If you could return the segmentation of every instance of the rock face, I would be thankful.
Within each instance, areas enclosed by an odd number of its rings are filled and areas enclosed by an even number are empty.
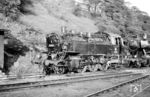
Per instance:
[[[10,72],[9,71],[9,69],[19,57],[19,56],[23,55],[22,56],[26,54],[24,53],[28,51],[28,48],[25,46],[24,46],[22,42],[14,37],[9,31],[5,31],[4,38],[6,41],[7,39],[7,43],[4,45],[4,53],[5,51],[4,56],[4,67],[3,71],[6,73]]]

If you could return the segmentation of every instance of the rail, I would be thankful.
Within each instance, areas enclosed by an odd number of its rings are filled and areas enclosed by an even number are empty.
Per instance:
[[[130,83],[132,83],[136,81],[144,79],[149,77],[149,75],[143,75],[140,77],[136,78],[126,81],[123,82],[112,86],[101,90],[94,93],[92,93],[84,97],[98,97],[102,94],[109,91],[114,90],[122,86],[126,85]]]
[[[115,78],[120,77],[124,77],[134,75],[142,75],[139,73],[116,73],[116,74],[100,75],[83,76],[76,77],[72,77],[63,79],[51,80],[42,80],[31,82],[15,83],[6,84],[2,84],[0,85],[1,89],[0,87],[0,92],[5,92],[21,89],[35,87],[41,87],[55,85],[59,85],[71,83],[75,83],[94,80],[104,79]]]

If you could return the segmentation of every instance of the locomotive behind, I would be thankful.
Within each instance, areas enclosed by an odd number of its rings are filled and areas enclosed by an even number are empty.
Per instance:
[[[139,68],[144,67],[149,67],[150,65],[150,57],[149,53],[150,49],[149,39],[147,34],[143,34],[139,35],[133,36],[133,38],[127,41],[129,41],[128,49],[130,53],[130,54],[129,58],[125,59],[128,61],[128,65],[126,66],[134,68],[133,67]]]

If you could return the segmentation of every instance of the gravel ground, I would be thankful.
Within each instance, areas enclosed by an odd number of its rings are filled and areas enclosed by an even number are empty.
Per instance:
[[[132,69],[134,68],[131,69],[127,69],[121,71],[128,72],[141,73],[150,75],[150,68],[148,67],[144,68],[136,69],[138,68]]]
[[[150,97],[150,86],[149,84],[149,88],[148,88],[142,92],[135,96],[133,97]]]
[[[150,79],[146,79],[146,80],[139,81],[132,84],[126,85],[118,89],[103,95],[100,97],[131,97],[136,94],[140,92],[145,88],[145,87],[150,86]],[[147,96],[148,94],[147,90],[145,95],[142,91],[142,94],[141,92],[140,95],[134,97],[150,97],[150,93],[149,92],[149,96]],[[149,90],[150,92],[150,89]]]
[[[129,77],[116,79],[114,78],[110,80],[109,79],[107,80],[98,80],[90,81],[89,83],[89,81],[77,83],[61,85],[57,86],[52,86],[40,88],[28,89],[21,90],[10,92],[0,93],[0,97],[82,97],[86,95],[90,94],[105,88],[108,87],[109,87],[115,84],[123,81],[126,80],[133,78],[133,76],[131,76]],[[121,95],[129,94],[128,92],[124,94],[121,94],[120,91],[114,91],[111,96],[108,95],[103,97],[126,97],[128,96],[123,96]],[[129,86],[127,87],[123,87],[122,89],[130,90]],[[60,76],[57,76],[56,78],[59,77],[60,79]],[[53,77],[48,77],[48,79],[51,78]],[[103,74],[104,74],[104,72],[100,72]],[[55,80],[55,76],[52,76],[54,77],[53,80],[54,78]],[[145,70],[144,71],[145,73]]]
[[[103,80],[99,80],[99,81],[86,82],[82,83],[70,84],[72,85],[68,84],[59,86],[51,87],[40,88],[34,89],[29,89],[12,92],[6,93],[2,93],[1,92],[0,97],[81,97],[81,95],[83,95],[87,93],[96,91],[96,90],[104,88],[104,87],[112,85],[111,83],[102,81]]]
[[[54,80],[67,78],[71,77],[86,76],[91,76],[96,74],[101,75],[109,74],[114,73],[118,73],[121,71],[117,71],[109,70],[111,71],[101,72],[103,71],[96,72],[90,73],[92,72],[80,73],[69,74],[63,75],[54,75],[46,76],[41,78],[37,77],[33,78],[35,77],[31,78],[27,78],[14,80],[6,80],[8,81],[4,80],[1,80],[1,77],[0,80],[0,84],[4,84],[15,83],[30,82],[38,81],[47,80]],[[2,75],[1,73],[0,76]]]
[[[78,83],[68,84],[57,86],[51,86],[43,88],[30,89],[26,89],[12,92],[4,93],[0,93],[0,97],[82,97],[86,95],[90,94],[105,88],[108,87],[109,87],[115,84],[128,79],[133,78],[132,76],[129,77],[116,79],[106,80],[101,80],[87,81]]]

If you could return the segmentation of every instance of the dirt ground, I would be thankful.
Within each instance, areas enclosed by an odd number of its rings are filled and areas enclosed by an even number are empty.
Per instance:
[[[84,97],[84,96],[95,92],[105,88],[108,87],[109,87],[115,84],[126,80],[130,78],[131,78],[131,76],[129,77],[119,79],[103,80],[98,80],[88,81],[77,83],[67,84],[63,85],[51,86],[33,89],[27,89],[21,90],[10,92],[0,93],[0,97]],[[138,72],[143,72],[143,71],[147,73],[146,70],[150,71],[149,70],[149,69],[144,70],[140,71],[138,69]],[[136,71],[134,70],[133,70],[134,72]],[[136,72],[137,74],[137,69]],[[143,97],[142,95],[141,97]]]
[[[30,78],[26,78],[14,80],[7,80],[9,81],[4,80],[0,80],[0,86],[2,84],[6,84],[19,83],[30,82],[41,81],[45,80],[43,81],[47,80],[51,80],[49,81],[54,80],[56,80],[61,79],[74,77],[87,76],[91,76],[96,74],[101,75],[115,73],[119,73],[119,71],[109,71],[105,72],[99,71],[100,72],[95,72],[91,73],[93,72],[79,73],[70,74],[62,75],[52,75],[41,77],[42,78],[37,77],[33,78],[35,77],[31,78],[30,76]],[[2,76],[1,72],[0,75],[1,76]]]
[[[106,80],[98,80],[88,81],[77,83],[69,84],[54,86],[45,87],[41,88],[27,89],[11,92],[0,93],[0,97],[85,97],[83,96],[88,95],[95,92],[100,90],[111,86],[115,84],[126,80],[132,78],[130,77],[126,77],[124,78],[114,79],[108,80],[110,79]]]
[[[142,92],[135,96],[136,97],[150,97],[150,85],[149,88],[146,89]]]
[[[150,80],[142,80],[144,81],[135,82],[137,83],[132,83],[128,85],[126,85],[116,90],[110,92],[106,94],[99,96],[102,97],[150,97],[150,93],[149,94],[150,90],[149,92],[150,88]],[[143,92],[141,91],[146,87],[149,86],[149,89]],[[147,96],[148,94],[149,96]]]
[[[0,97],[83,97],[85,95],[89,94],[91,91],[91,93],[95,91],[97,91],[104,88],[104,87],[112,85],[112,83],[105,81],[105,82],[101,80],[94,80],[96,81],[89,82],[79,83],[71,84],[67,84],[59,86],[52,87],[54,86],[42,88],[32,89],[27,89],[13,92],[5,93],[0,93]]]

